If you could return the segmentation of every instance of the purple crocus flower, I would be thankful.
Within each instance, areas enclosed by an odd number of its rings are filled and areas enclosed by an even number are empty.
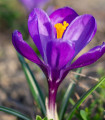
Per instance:
[[[18,0],[21,2],[28,12],[29,12],[34,8],[38,7],[42,7],[50,0]]]
[[[105,52],[105,43],[99,46],[97,46],[85,53],[76,60],[72,62],[75,57],[92,39],[96,32],[97,26],[95,18],[91,15],[85,14],[86,15],[81,15],[79,16],[73,9],[68,7],[64,7],[56,10],[49,16],[42,10],[38,8],[34,9],[29,16],[28,22],[28,26],[29,32],[42,57],[42,60],[38,57],[32,48],[23,40],[22,35],[18,30],[14,31],[12,37],[12,41],[14,46],[19,53],[31,61],[37,64],[42,70],[45,74],[47,78],[49,89],[48,109],[50,114],[49,116],[55,120],[55,102],[57,90],[59,86],[62,81],[66,76],[70,70],[81,67],[89,65],[97,61]]]

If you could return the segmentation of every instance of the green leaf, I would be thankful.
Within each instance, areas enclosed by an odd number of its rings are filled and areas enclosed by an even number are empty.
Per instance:
[[[43,114],[46,115],[45,102],[45,98],[44,100],[43,94],[35,78],[28,65],[25,61],[23,57],[24,56],[21,56],[18,52],[18,57],[22,66],[22,68],[24,72],[28,83],[32,94],[34,98],[34,99],[37,103]]]
[[[46,117],[42,119],[38,114],[36,117],[36,120],[50,120]],[[52,120],[54,119],[49,119]]]
[[[67,120],[71,120],[71,119],[75,113],[75,112],[84,101],[95,89],[99,87],[102,83],[103,82],[105,81],[105,77],[103,78],[95,85],[85,93],[84,93],[80,99],[75,105],[71,111],[69,117],[68,116]]]
[[[66,91],[62,101],[60,110],[59,115],[59,120],[62,120],[64,115],[67,108],[67,106],[69,99],[72,94],[72,92],[73,92],[75,87],[75,83],[73,82],[71,82],[70,85],[69,85],[67,90]],[[78,68],[76,72],[78,73],[82,73],[81,72],[83,68]],[[75,78],[79,80],[80,75],[79,77],[79,75],[75,75]]]
[[[60,109],[59,116],[59,120],[62,120],[63,117],[67,107],[68,101],[70,97],[71,96],[75,86],[75,83],[73,82],[71,82],[70,85],[69,85],[67,90],[63,98]]]
[[[21,113],[16,111],[17,110],[13,110],[13,109],[2,106],[0,106],[0,111],[7,112],[5,113],[11,114],[24,120],[32,120],[32,119],[27,117]]]
[[[85,111],[83,109],[82,111],[81,109],[80,114],[83,119],[83,120],[87,120],[87,115]]]
[[[42,120],[42,119],[38,114],[36,117],[36,120]]]
[[[46,117],[42,120],[48,120],[48,118]]]
[[[70,97],[69,102],[73,105],[75,105],[75,103],[73,99],[71,98]]]
[[[82,68],[78,68],[76,71],[76,73],[81,73],[83,69],[83,66]],[[76,80],[79,80],[80,76],[81,75],[76,74],[78,75],[75,75]]]

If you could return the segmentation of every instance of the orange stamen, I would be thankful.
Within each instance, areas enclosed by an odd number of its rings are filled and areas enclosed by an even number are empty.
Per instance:
[[[54,25],[56,26],[54,26],[56,29],[57,35],[57,39],[63,38],[62,37],[64,32],[68,26],[69,25],[65,20],[62,25],[62,23],[58,23]]]

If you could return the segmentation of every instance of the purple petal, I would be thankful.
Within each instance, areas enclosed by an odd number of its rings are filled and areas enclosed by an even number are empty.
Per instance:
[[[50,17],[52,24],[55,25],[57,23],[63,23],[63,21],[65,21],[69,23],[69,25],[71,21],[75,19],[78,15],[73,9],[68,7],[66,7],[58,9],[51,14]]]
[[[33,8],[37,6],[36,4],[35,6],[35,1],[33,0],[19,0],[23,5],[26,9],[27,11],[31,11]]]
[[[31,61],[39,65],[42,65],[42,62],[41,61],[31,47],[23,40],[22,35],[19,31],[17,31],[17,30],[13,32],[12,37],[12,42],[17,51],[23,56],[30,60]]]
[[[63,23],[63,21],[65,21],[70,24],[78,15],[73,9],[68,7],[66,7],[58,9],[55,11],[49,16],[51,20],[53,27],[53,29],[55,36],[56,39],[56,30],[54,26],[55,24],[59,23]]]
[[[71,45],[66,42],[59,42],[63,40],[57,41],[58,40],[54,41],[50,41],[47,45],[46,51],[48,63],[52,68],[62,69],[61,68],[65,67],[65,66],[70,60],[74,54],[74,50],[72,45],[70,46]]]
[[[49,16],[55,9],[55,7],[51,5],[50,7],[49,5],[46,11]]]
[[[33,8],[39,7],[43,7],[49,0],[19,0],[23,5],[26,9],[26,10],[30,12]]]
[[[53,34],[52,30],[52,26],[50,22],[50,20],[46,13],[42,10],[38,8],[35,8],[31,13],[29,16],[28,23],[28,28],[31,36],[34,42],[41,54],[44,59],[44,53],[46,46],[46,42],[47,44],[48,40],[52,38],[52,32]]]
[[[96,32],[96,22],[94,17],[90,15],[83,15],[78,17],[70,24],[70,25],[67,29],[65,33],[63,38],[75,43],[75,55],[79,53],[77,52],[81,52],[79,51],[84,48],[91,40],[92,39]]]
[[[72,64],[71,63],[70,69],[78,68],[81,67],[89,65],[97,61],[105,52],[105,44],[104,42],[101,46],[97,46],[93,48],[86,53],[81,56]]]

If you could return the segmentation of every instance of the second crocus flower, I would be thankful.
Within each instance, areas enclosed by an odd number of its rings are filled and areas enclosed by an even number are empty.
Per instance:
[[[51,0],[19,0],[29,13],[30,12],[35,8],[40,7],[42,8],[45,4],[49,2]]]

